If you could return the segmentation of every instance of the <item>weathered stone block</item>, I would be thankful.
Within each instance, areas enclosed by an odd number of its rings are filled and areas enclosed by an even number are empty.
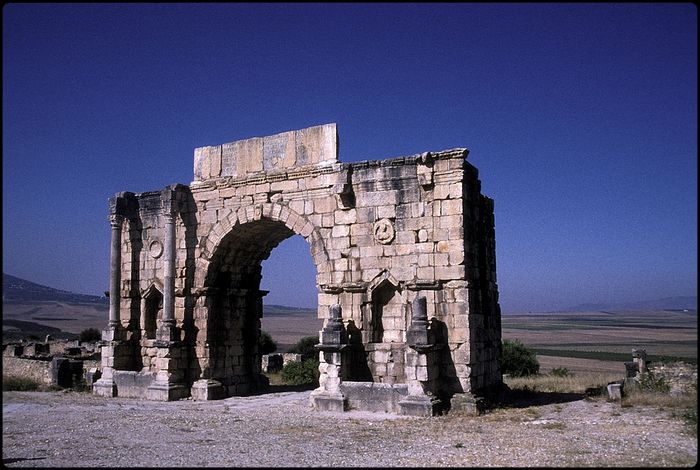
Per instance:
[[[183,394],[177,386],[194,380],[191,395],[205,400],[216,396],[250,392],[265,382],[259,375],[265,366],[252,356],[256,351],[247,335],[259,335],[260,263],[281,240],[298,233],[309,242],[319,287],[319,318],[327,318],[327,309],[337,303],[347,309],[340,329],[320,334],[320,342],[338,346],[338,352],[321,351],[319,406],[343,411],[346,402],[341,391],[347,358],[340,352],[353,321],[352,337],[369,351],[368,372],[385,385],[404,385],[411,394],[421,396],[423,387],[447,394],[496,381],[497,353],[487,350],[500,341],[499,322],[471,322],[470,307],[491,316],[498,313],[493,230],[493,204],[481,194],[476,170],[464,162],[466,150],[459,149],[380,161],[338,163],[335,124],[195,149],[195,178],[190,187],[172,185],[164,192],[120,193],[113,203],[113,242],[117,270],[113,271],[120,294],[116,323],[126,329],[145,308],[140,304],[143,291],[153,285],[173,303],[178,330],[157,333],[158,345],[121,328],[107,334],[103,351],[103,377],[95,383],[96,394],[146,396],[162,400]],[[438,371],[437,354],[410,355],[405,342],[430,342],[429,335],[421,341],[407,332],[408,301],[419,295],[427,299],[427,314],[438,318],[452,347],[465,343],[451,354],[455,366]],[[404,404],[409,413],[427,414],[431,404],[424,398]],[[166,211],[175,211],[175,240],[167,243]],[[467,282],[491,291],[489,296],[468,295]],[[140,362],[130,354],[141,354],[142,372],[124,372]],[[195,346],[184,356],[181,341],[195,340]],[[157,256],[148,247],[156,239],[164,248]],[[166,262],[165,248],[173,242],[176,254]],[[448,386],[431,378],[453,374]],[[164,286],[165,278],[174,279],[175,288]],[[384,341],[384,349],[369,340]],[[381,280],[392,283],[392,293]],[[166,205],[161,193],[170,195]],[[446,349],[442,357],[449,362]]]

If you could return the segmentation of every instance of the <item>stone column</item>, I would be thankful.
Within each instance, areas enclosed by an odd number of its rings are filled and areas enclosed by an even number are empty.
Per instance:
[[[117,395],[117,389],[114,379],[114,369],[115,357],[119,352],[119,341],[123,333],[120,323],[121,277],[121,235],[124,216],[117,214],[111,214],[109,218],[111,227],[110,277],[110,287],[109,294],[110,302],[108,327],[102,331],[101,359],[102,367],[102,377],[93,384],[93,394],[100,396],[112,397]]]
[[[122,215],[115,214],[110,215],[111,235],[110,270],[110,288],[109,329],[115,329],[119,326],[120,318],[120,303],[121,295],[120,291],[121,285],[121,239],[122,225],[124,218]]]
[[[212,378],[212,365],[210,357],[211,353],[208,338],[203,341],[196,344],[196,352],[200,370],[200,378],[191,385],[191,397],[195,400],[213,400],[226,397],[227,394],[220,380]],[[195,324],[199,319],[206,318],[209,322],[212,307],[219,292],[217,288],[205,287],[196,289],[194,293],[197,298],[195,310]]]
[[[169,324],[174,325],[175,321],[175,306],[174,302],[175,288],[175,246],[176,242],[175,237],[175,217],[170,213],[166,213],[164,217],[165,225],[164,256],[163,255],[164,273],[164,286],[163,309],[163,322]]]
[[[169,193],[168,198],[164,203],[164,242],[163,265],[163,310],[162,325],[157,334],[157,340],[166,342],[179,341],[179,333],[176,328],[175,311],[175,279],[176,249],[175,222],[176,216],[173,212],[172,207],[172,202],[168,199],[171,197]]]

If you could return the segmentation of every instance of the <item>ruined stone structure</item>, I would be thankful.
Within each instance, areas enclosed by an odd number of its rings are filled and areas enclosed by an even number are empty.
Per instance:
[[[339,163],[336,125],[330,124],[194,150],[194,181],[188,186],[176,184],[159,191],[138,193],[120,192],[109,200],[112,235],[109,326],[103,331],[102,378],[94,384],[94,394],[145,397],[156,400],[172,400],[184,397],[207,400],[265,390],[258,347],[264,292],[260,290],[261,263],[281,241],[298,233],[307,241],[317,272],[318,314],[325,324],[319,335],[320,387],[310,397],[315,408],[342,410],[349,406],[429,416],[441,407],[470,408],[476,396],[502,384],[499,366],[501,329],[496,280],[493,201],[481,194],[477,170],[466,161],[467,149],[455,149],[377,161]]]

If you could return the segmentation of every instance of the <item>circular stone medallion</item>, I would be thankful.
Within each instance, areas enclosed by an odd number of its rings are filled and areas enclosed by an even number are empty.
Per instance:
[[[155,240],[150,243],[149,247],[149,251],[150,255],[154,258],[158,258],[162,255],[163,251],[163,246],[161,242],[157,240]]]
[[[373,229],[374,236],[377,241],[382,244],[388,244],[392,242],[395,236],[395,230],[393,224],[391,220],[385,218],[379,220],[374,224]]]

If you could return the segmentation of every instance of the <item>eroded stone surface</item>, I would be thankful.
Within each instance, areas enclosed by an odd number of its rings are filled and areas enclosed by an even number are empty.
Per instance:
[[[264,292],[260,290],[261,263],[281,241],[297,233],[306,239],[317,271],[318,317],[327,320],[335,305],[342,311],[343,339],[336,349],[321,348],[320,387],[313,395],[320,401],[338,403],[342,381],[406,384],[409,395],[445,400],[499,386],[500,316],[496,279],[493,201],[481,194],[477,170],[466,161],[467,149],[456,149],[377,161],[342,163],[337,160],[337,134],[335,124],[326,125],[194,150],[194,181],[189,185],[172,185],[160,191],[138,193],[120,192],[110,200],[113,239],[111,293],[114,308],[103,336],[105,342],[99,390],[120,390],[114,371],[130,371],[150,378],[129,385],[129,395],[180,397],[197,382],[197,397],[241,395],[265,389],[258,344]],[[408,349],[405,336],[411,324],[411,303],[424,297],[433,344]],[[151,383],[139,392],[139,383]]]

